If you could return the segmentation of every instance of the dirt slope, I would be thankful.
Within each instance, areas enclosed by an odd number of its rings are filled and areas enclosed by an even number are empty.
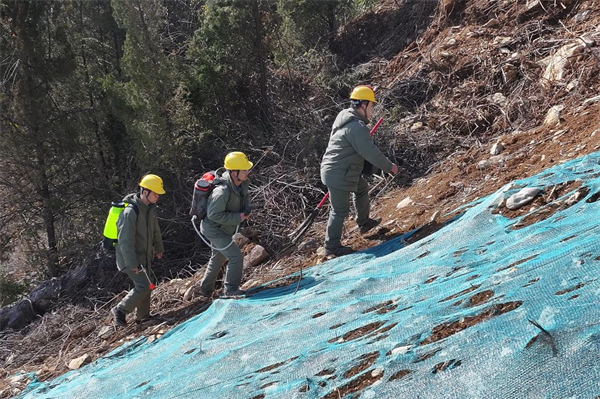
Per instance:
[[[361,63],[378,85],[382,97],[379,112],[387,121],[377,140],[381,147],[393,147],[402,168],[401,175],[382,191],[376,190],[373,212],[383,218],[382,226],[367,237],[360,237],[350,221],[345,232],[345,242],[358,250],[372,246],[418,227],[425,226],[415,240],[434,231],[462,205],[493,192],[511,181],[535,174],[556,164],[596,151],[600,148],[600,101],[594,98],[600,91],[600,30],[600,1],[532,1],[444,0],[432,7],[433,13],[424,15],[417,1],[386,1],[343,29],[340,34],[340,44],[377,20],[384,25],[375,32],[379,42],[395,43],[382,53],[373,46],[367,57],[353,57],[352,47],[340,48],[350,66]],[[99,303],[94,311],[70,305],[47,315],[22,331],[4,334],[0,348],[0,397],[9,397],[22,389],[27,380],[6,378],[20,371],[36,373],[38,379],[48,379],[66,372],[71,359],[87,354],[93,360],[125,342],[142,335],[151,340],[210,305],[207,299],[184,293],[201,278],[201,272],[187,279],[176,279],[160,285],[155,292],[154,308],[163,311],[165,322],[116,330],[111,324],[108,309],[126,293],[107,303]],[[315,252],[323,239],[326,215],[324,211],[300,249],[291,256],[274,260],[246,271],[246,288],[277,279],[272,285],[293,285],[297,279],[289,274],[323,261]],[[418,19],[411,30],[395,25],[403,12]],[[562,108],[557,118],[543,122],[553,106]],[[497,155],[490,155],[490,149],[497,142],[505,148]],[[553,62],[564,68],[549,73],[548,64]],[[398,209],[398,203],[408,198],[409,205]],[[563,55],[552,62],[555,54]]]

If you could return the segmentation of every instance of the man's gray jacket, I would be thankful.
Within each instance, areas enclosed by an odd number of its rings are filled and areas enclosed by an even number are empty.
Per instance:
[[[337,189],[356,192],[365,160],[387,173],[391,172],[393,164],[374,144],[367,126],[368,121],[352,108],[341,110],[334,122],[328,146],[321,162],[321,180],[326,186]]]

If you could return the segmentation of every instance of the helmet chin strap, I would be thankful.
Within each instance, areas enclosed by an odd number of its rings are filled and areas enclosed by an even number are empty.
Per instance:
[[[230,176],[232,176],[233,181],[236,186],[237,186],[241,185],[242,181],[239,178],[239,170],[233,170],[231,171],[230,172]],[[235,172],[235,175],[231,174],[234,172]]]

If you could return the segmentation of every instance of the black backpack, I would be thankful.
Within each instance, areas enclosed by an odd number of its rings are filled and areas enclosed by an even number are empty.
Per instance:
[[[199,220],[205,219],[207,212],[207,204],[209,196],[217,185],[224,181],[219,177],[222,173],[222,169],[217,169],[219,170],[206,172],[202,177],[195,182],[191,207],[189,215]]]

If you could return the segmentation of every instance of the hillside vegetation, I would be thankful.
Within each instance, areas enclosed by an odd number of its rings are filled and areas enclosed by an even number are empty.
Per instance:
[[[227,151],[244,150],[256,161],[269,149],[252,179],[253,216],[243,233],[251,239],[244,252],[259,244],[269,252],[271,260],[245,270],[245,286],[294,284],[297,278],[285,276],[324,260],[316,253],[324,235],[326,212],[322,212],[305,241],[294,254],[279,258],[278,251],[287,244],[286,236],[316,205],[326,189],[319,181],[319,162],[326,146],[331,123],[355,84],[366,82],[375,85],[379,102],[374,118],[385,118],[375,140],[381,149],[401,167],[398,177],[373,180],[374,211],[385,221],[370,237],[361,237],[349,222],[344,239],[356,249],[366,248],[422,226],[415,240],[437,229],[463,204],[494,191],[507,183],[600,149],[600,0],[497,0],[269,2],[171,1],[98,1],[2,1],[0,11],[2,58],[0,166],[0,283],[2,300],[17,301],[0,311],[0,373],[3,378],[19,372],[35,372],[42,381],[66,372],[70,361],[87,353],[92,360],[139,335],[155,337],[211,305],[190,289],[201,277],[209,252],[196,236],[187,217],[193,181],[205,170],[218,167]],[[167,249],[163,260],[155,264],[159,283],[152,307],[166,316],[166,324],[114,329],[107,310],[126,293],[128,279],[117,274],[113,259],[97,247],[109,203],[135,188],[138,177],[148,170],[163,176],[168,194],[161,201],[161,224]],[[28,378],[5,378],[0,387],[5,398],[23,389]],[[26,321],[11,325],[8,317],[16,308],[27,314]],[[18,293],[36,290],[40,299],[23,300]],[[511,218],[524,211],[506,211]]]

